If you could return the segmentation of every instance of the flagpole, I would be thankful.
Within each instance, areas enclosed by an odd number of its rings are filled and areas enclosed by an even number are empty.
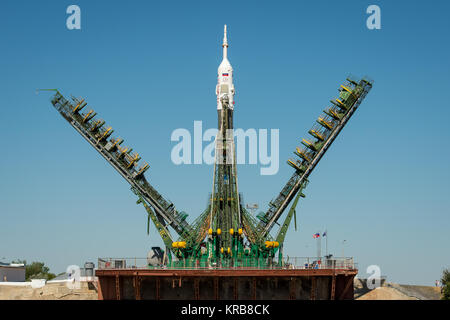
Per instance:
[[[315,234],[316,236],[316,248],[317,260],[319,260],[320,252],[320,246],[319,248],[320,244],[319,241],[320,237],[317,237],[317,233]]]
[[[321,259],[321,237],[319,232],[318,242],[319,242],[318,260],[320,261]]]
[[[328,232],[329,231],[325,230],[326,242],[326,254],[328,257]]]

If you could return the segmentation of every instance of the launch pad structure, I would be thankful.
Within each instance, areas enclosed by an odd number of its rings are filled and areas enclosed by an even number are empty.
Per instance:
[[[310,138],[303,139],[295,151],[296,158],[287,160],[294,172],[277,197],[269,202],[268,210],[254,216],[246,210],[238,186],[233,128],[234,98],[233,69],[228,59],[228,46],[227,31],[225,25],[223,45],[223,59],[218,69],[218,82],[216,88],[218,120],[218,131],[215,142],[215,155],[213,184],[207,208],[191,223],[187,222],[188,213],[178,210],[155,189],[144,176],[149,167],[148,163],[139,164],[140,156],[129,147],[122,146],[124,139],[111,137],[114,130],[101,119],[97,118],[94,110],[86,110],[87,101],[73,97],[67,100],[56,88],[51,103],[65,120],[99,152],[130,185],[137,198],[137,203],[143,205],[148,215],[148,227],[151,220],[158,231],[165,245],[165,250],[155,247],[144,264],[117,263],[121,259],[100,259],[96,275],[99,280],[99,299],[353,299],[353,279],[357,272],[353,259],[318,258],[294,263],[283,256],[283,247],[286,234],[293,218],[296,226],[296,206],[307,185],[310,174],[369,92],[372,87],[372,81],[365,79],[358,80],[349,78],[339,87],[339,96],[330,102],[309,132]],[[280,227],[275,234],[271,233],[276,224]],[[177,234],[178,238],[173,237],[170,228]]]
[[[246,300],[352,300],[354,295],[353,280],[357,273],[357,269],[338,269],[334,268],[312,269],[263,269],[241,268],[217,269],[179,269],[175,270],[142,268],[142,269],[128,268],[124,269],[100,269],[95,272],[98,278],[99,299],[106,300]]]

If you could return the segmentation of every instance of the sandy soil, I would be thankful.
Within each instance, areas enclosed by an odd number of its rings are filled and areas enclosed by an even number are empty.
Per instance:
[[[355,300],[419,300],[416,298],[414,298],[406,295],[393,288],[385,287],[381,287],[374,289],[365,294]]]
[[[25,287],[19,286],[0,286],[0,300],[97,300],[98,297],[96,289],[91,285],[89,287],[87,283],[81,283],[81,289],[69,289],[65,283],[52,283],[50,284],[46,284],[43,288],[34,289],[29,286]]]

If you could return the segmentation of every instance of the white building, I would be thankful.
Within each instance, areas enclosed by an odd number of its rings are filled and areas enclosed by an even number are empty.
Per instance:
[[[25,265],[23,264],[9,264],[1,263],[0,261],[0,282],[24,282],[25,280]]]

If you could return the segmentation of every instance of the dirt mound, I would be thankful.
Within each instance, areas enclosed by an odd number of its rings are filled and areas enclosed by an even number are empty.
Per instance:
[[[393,284],[389,284],[389,286],[406,295],[412,297],[416,298],[420,300],[439,300],[441,295],[440,292],[440,288],[438,287],[427,286],[409,285]]]
[[[418,300],[417,298],[411,297],[402,293],[399,291],[393,288],[387,287],[379,287],[377,288],[372,290],[366,294],[362,295],[355,300]]]
[[[81,283],[81,288],[77,289],[69,289],[65,283],[48,283],[44,287],[35,289],[30,286],[0,286],[0,300],[98,300],[98,295],[94,287],[88,285],[88,283]]]

